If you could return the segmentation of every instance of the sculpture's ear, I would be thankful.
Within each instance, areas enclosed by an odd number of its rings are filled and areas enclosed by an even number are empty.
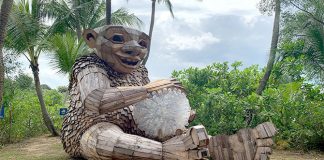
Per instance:
[[[85,31],[84,29],[83,36],[82,34],[84,41],[85,39],[86,44],[91,48],[95,48],[96,46],[96,42],[97,34],[94,30],[90,29],[86,29]]]

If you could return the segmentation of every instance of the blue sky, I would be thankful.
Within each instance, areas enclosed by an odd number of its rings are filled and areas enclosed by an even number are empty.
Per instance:
[[[162,4],[157,5],[155,26],[153,36],[151,54],[147,66],[149,73],[149,77],[153,80],[170,77],[172,71],[184,69],[191,66],[196,67],[203,67],[214,62],[226,62],[242,61],[244,66],[249,66],[253,64],[258,64],[261,68],[266,64],[268,57],[272,30],[273,18],[265,15],[261,15],[256,7],[258,0],[205,0],[201,1],[195,0],[172,0],[174,8],[175,19],[172,18],[167,8]],[[150,21],[151,1],[147,0],[129,0],[128,4],[126,0],[112,0],[112,9],[116,10],[121,7],[125,7],[131,12],[135,13],[144,23],[142,30],[148,34]],[[40,58],[40,79],[42,84],[47,84],[53,88],[59,86],[68,84],[68,77],[57,73],[49,63],[48,59],[45,55]],[[31,72],[27,65],[24,65],[27,72],[31,75]]]

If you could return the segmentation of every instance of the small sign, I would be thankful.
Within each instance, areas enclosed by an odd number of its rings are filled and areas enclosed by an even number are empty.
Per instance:
[[[3,119],[4,117],[4,105],[2,105],[0,109],[0,119]]]
[[[67,108],[60,108],[60,115],[63,116],[67,114],[68,110]]]

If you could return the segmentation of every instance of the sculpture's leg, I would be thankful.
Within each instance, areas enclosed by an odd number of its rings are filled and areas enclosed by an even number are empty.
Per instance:
[[[187,133],[173,138],[169,140],[163,144],[159,142],[142,137],[134,135],[127,134],[122,131],[119,127],[113,124],[105,122],[107,123],[99,123],[89,128],[83,135],[81,139],[81,146],[82,154],[85,158],[90,159],[185,159],[197,159],[202,158],[208,156],[208,150],[207,153],[205,148],[199,148],[203,145],[207,146],[208,138],[201,138],[207,136],[202,136],[203,134],[195,129],[191,131],[192,134]],[[188,141],[186,146],[184,140],[187,137],[194,137],[196,142],[191,141],[192,144]],[[189,145],[192,148],[188,148]]]
[[[81,139],[81,144],[82,154],[85,158],[90,159],[151,159],[162,159],[162,143],[154,141],[149,139],[134,135],[126,134],[117,126],[113,124],[109,123],[98,123],[87,130],[83,135]]]
[[[236,134],[230,136],[222,135],[214,136],[210,138],[210,142],[208,147],[213,160],[265,160],[269,159],[268,155],[272,152],[271,146],[273,145],[272,137],[276,134],[276,129],[272,123],[268,122],[259,125],[253,129],[243,129],[239,130]]]

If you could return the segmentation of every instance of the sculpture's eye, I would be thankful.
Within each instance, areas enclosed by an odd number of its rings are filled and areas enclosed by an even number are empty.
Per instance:
[[[115,35],[113,35],[110,39],[110,41],[117,44],[121,44],[124,43],[124,39],[123,35],[117,34]]]
[[[138,43],[139,45],[145,48],[147,48],[147,44],[144,40],[140,40]]]

